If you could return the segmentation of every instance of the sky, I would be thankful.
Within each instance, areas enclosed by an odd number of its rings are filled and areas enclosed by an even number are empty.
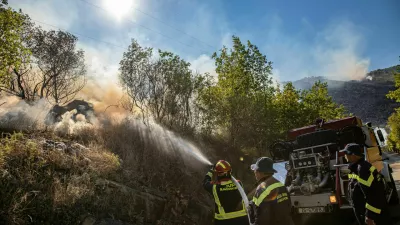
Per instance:
[[[252,41],[269,60],[273,62],[273,79],[279,82],[292,81],[311,76],[325,76],[331,79],[339,80],[362,79],[368,71],[400,64],[400,1],[396,0],[323,0],[285,0],[201,0],[35,0],[9,0],[9,5],[16,9],[21,9],[30,16],[35,23],[45,29],[60,29],[74,34],[79,38],[78,46],[84,50],[89,74],[100,79],[116,82],[119,62],[132,39],[136,39],[140,45],[174,52],[191,63],[192,69],[202,73],[207,72],[215,75],[215,65],[210,56],[224,46],[231,47],[231,35],[237,35],[243,42]]]

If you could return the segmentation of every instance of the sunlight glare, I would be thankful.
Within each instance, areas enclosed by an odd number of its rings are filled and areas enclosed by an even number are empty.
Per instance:
[[[131,12],[134,5],[134,0],[104,0],[104,5],[107,10],[115,17],[119,20],[120,20],[130,12]]]

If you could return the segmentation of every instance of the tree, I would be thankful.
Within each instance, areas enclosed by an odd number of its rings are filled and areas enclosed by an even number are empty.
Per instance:
[[[136,40],[132,40],[127,52],[124,52],[123,58],[120,63],[120,81],[135,105],[140,111],[145,122],[151,116],[158,122],[175,129],[186,129],[192,126],[192,101],[192,97],[199,86],[200,76],[191,72],[190,68],[190,64],[173,53],[159,50],[157,59],[153,58],[153,48],[144,48],[139,45]]]
[[[214,52],[213,57],[215,59],[216,71],[218,75],[218,82],[201,91],[199,98],[199,103],[207,115],[206,119],[212,120],[215,130],[221,130],[227,134],[229,141],[229,146],[234,149],[243,149],[243,148],[260,150],[265,149],[272,120],[271,113],[272,97],[273,91],[271,77],[272,63],[266,60],[266,56],[262,55],[256,46],[249,41],[244,46],[238,37],[232,36],[233,46],[230,50],[224,46],[218,54]]]
[[[54,101],[57,104],[62,104],[71,101],[79,91],[83,88],[86,83],[86,71],[83,50],[76,50],[77,37],[67,32],[50,30],[51,31],[45,31],[39,28],[36,28],[34,34],[31,50],[33,54],[35,63],[40,71],[40,79],[33,89],[33,93],[41,98],[47,98]]]
[[[389,91],[389,93],[387,95],[388,98],[391,99],[396,100],[396,102],[400,102],[400,65],[397,65],[397,71],[394,72],[393,77],[394,75],[395,85],[396,89],[393,91]],[[400,60],[400,55],[399,58]]]
[[[275,95],[274,104],[277,112],[276,115],[276,128],[278,131],[277,136],[283,139],[285,139],[288,130],[308,125],[313,124],[317,118],[322,118],[326,120],[334,119],[338,119],[346,116],[344,107],[335,103],[329,95],[328,92],[328,85],[319,81],[313,85],[311,89],[302,91],[296,90],[291,82],[287,83],[281,91],[278,87]]]
[[[398,152],[400,149],[400,113],[399,109],[395,109],[397,110],[388,118],[388,125],[390,128],[390,132],[388,136],[388,142],[389,148],[393,150]]]
[[[389,146],[393,149],[397,150],[397,152],[400,148],[400,108],[397,108],[395,112],[388,118],[388,125],[390,128],[390,133],[388,137],[389,141]],[[396,102],[400,102],[400,65],[397,65],[397,70],[394,74],[395,84],[396,89],[393,91],[389,91],[388,95],[387,93],[387,98],[395,100]]]
[[[150,108],[146,106],[150,103],[150,91],[153,91],[153,96],[157,90],[157,85],[155,85],[150,90],[150,79],[149,78],[152,71],[151,59],[152,55],[152,48],[144,48],[139,45],[136,40],[132,40],[132,42],[127,51],[123,53],[123,58],[120,62],[120,69],[119,67],[120,74],[119,78],[121,84],[125,89],[132,100],[134,104],[141,112],[144,120],[149,113]],[[157,81],[153,79],[151,81],[156,84]]]
[[[326,120],[343,118],[345,115],[345,110],[343,105],[339,105],[334,102],[331,97],[328,93],[328,87],[327,83],[324,83],[320,81],[317,81],[310,90],[306,90],[302,91],[301,96],[301,102],[304,108],[303,111],[305,122],[309,124],[314,122],[318,118],[322,118]]]
[[[295,88],[291,82],[285,84],[282,91],[278,86],[275,94],[274,103],[277,113],[276,121],[277,125],[276,126],[277,132],[279,137],[284,138],[287,131],[296,127],[300,127],[306,124],[306,121],[304,111],[304,106],[301,100],[301,95],[300,91]]]
[[[18,70],[22,63],[23,58],[26,58],[30,53],[28,48],[24,44],[23,40],[24,32],[24,28],[29,21],[29,17],[20,11],[18,12],[6,7],[7,1],[3,0],[0,4],[0,30],[2,31],[0,34],[0,84],[8,83],[11,78],[10,75],[10,71],[14,69]]]
[[[12,95],[18,96],[22,99],[29,101],[33,101],[34,97],[32,94],[32,89],[29,84],[32,84],[34,76],[31,75],[33,67],[31,63],[32,55],[30,49],[30,45],[32,42],[32,36],[34,25],[31,21],[29,17],[25,15],[24,21],[21,32],[19,32],[21,42],[26,51],[20,51],[18,58],[19,62],[16,67],[16,64],[10,66],[7,72],[7,78],[4,82],[0,83],[0,90]]]

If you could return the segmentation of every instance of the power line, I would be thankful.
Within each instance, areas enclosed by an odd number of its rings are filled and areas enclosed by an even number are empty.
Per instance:
[[[203,54],[208,54],[208,52],[203,49],[200,48],[196,46],[192,46],[190,45],[175,39],[169,36],[157,31],[145,26],[128,19],[126,20],[132,23],[145,29],[149,30],[162,36],[169,39],[186,46],[192,48],[196,48],[202,51]],[[102,10],[108,12],[108,10],[107,10],[102,7],[92,3],[85,0],[81,0],[81,1],[87,3],[85,4],[91,5],[91,6]]]
[[[68,32],[75,35],[90,39],[100,42],[116,47],[123,49],[127,49],[125,47],[108,42],[98,39],[88,36],[80,34],[75,32],[71,32],[61,28],[54,25],[39,21],[32,18],[30,19],[38,23],[46,25],[51,27],[56,28],[60,30],[62,30],[66,32]]]

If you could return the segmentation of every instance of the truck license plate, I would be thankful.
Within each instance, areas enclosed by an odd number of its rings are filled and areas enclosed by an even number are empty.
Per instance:
[[[301,213],[322,213],[326,212],[325,207],[308,207],[306,208],[298,208],[298,212]]]

